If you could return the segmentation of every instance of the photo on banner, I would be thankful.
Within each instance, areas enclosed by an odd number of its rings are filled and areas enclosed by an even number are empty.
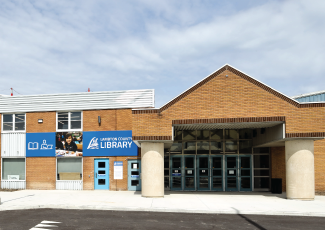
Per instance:
[[[78,157],[83,156],[83,133],[81,132],[57,132],[56,135],[56,144],[55,151],[56,157]]]

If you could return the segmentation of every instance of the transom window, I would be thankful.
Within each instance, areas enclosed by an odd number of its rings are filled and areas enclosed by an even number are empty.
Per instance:
[[[82,130],[82,113],[80,112],[58,112],[57,115],[57,130]]]
[[[22,114],[3,114],[2,125],[3,128],[1,129],[4,131],[25,131],[25,115],[24,113]]]

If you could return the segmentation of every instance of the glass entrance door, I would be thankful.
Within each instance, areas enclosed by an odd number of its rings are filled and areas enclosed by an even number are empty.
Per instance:
[[[210,179],[211,177],[211,190],[216,191],[223,191],[223,156],[221,155],[219,156],[211,156],[211,163],[212,165]]]
[[[238,191],[238,156],[228,155],[227,154],[225,162],[226,168],[226,175],[225,179],[226,185],[226,191]]]
[[[184,156],[184,190],[195,190],[195,174],[196,176],[195,167],[195,156]]]
[[[171,190],[183,190],[182,185],[182,171],[183,165],[182,156],[173,156],[172,155],[170,164],[171,170],[171,176],[170,174],[171,182],[170,180],[171,186]]]
[[[141,169],[141,161],[139,160],[128,160],[128,190],[131,191],[140,191],[141,189],[141,181],[140,177]]]
[[[209,163],[209,156],[197,156],[197,190],[199,191],[206,190],[210,190],[210,172]]]
[[[240,175],[239,173],[240,179],[240,191],[252,191],[252,179],[251,160],[251,156],[249,155],[245,155],[243,156],[239,156],[239,167]]]

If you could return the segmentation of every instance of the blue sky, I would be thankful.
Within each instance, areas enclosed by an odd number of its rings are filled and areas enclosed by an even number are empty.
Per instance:
[[[22,95],[85,92],[89,88],[93,91],[107,91],[137,89],[155,89],[156,108],[161,106],[227,63],[285,94],[291,96],[317,91],[325,90],[325,1],[302,1],[298,0],[288,1],[267,0],[207,1],[174,0],[170,1],[134,0],[127,1],[89,0],[70,1],[66,0],[38,1],[26,0],[14,1],[0,0],[0,93],[9,95],[11,86]]]

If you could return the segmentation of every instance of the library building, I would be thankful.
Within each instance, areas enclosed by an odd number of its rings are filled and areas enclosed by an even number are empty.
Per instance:
[[[143,197],[164,197],[166,191],[203,191],[212,193],[217,196],[221,192],[285,192],[288,199],[313,200],[316,192],[325,192],[325,91],[290,98],[231,66],[227,64],[222,67],[161,107],[155,109],[153,89],[41,95],[8,96],[0,95],[1,144],[0,185],[2,189],[93,190],[101,189],[115,191],[140,191]]]

